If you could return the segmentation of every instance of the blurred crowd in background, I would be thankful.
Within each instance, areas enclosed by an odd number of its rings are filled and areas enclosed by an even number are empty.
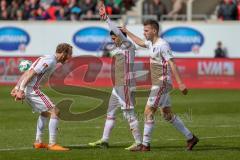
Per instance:
[[[168,11],[165,3],[161,0],[144,0],[143,4],[142,7],[143,5],[142,11],[143,9],[143,15],[157,15],[158,20],[160,20],[162,15],[167,15],[167,17],[175,19],[177,18],[173,18],[177,16],[177,15],[186,14],[186,2],[187,4],[188,0],[171,0],[172,5],[171,10]],[[214,11],[212,11],[215,16],[220,20],[240,20],[240,0],[219,0],[219,2],[216,7]],[[197,0],[196,0],[194,1],[199,1]]]
[[[94,15],[98,14],[97,11],[97,0],[1,0],[0,5],[1,14],[0,16],[1,20],[89,20],[94,19]],[[117,15],[124,14],[128,9],[129,11],[133,5],[134,7],[135,1],[133,0],[105,0],[105,3],[108,14],[113,15]]]
[[[3,20],[73,20],[92,20],[96,19],[97,11],[97,0],[0,0],[0,8],[1,12],[0,19]],[[142,6],[142,11],[143,15],[156,15],[159,21],[162,15],[166,15],[169,17],[174,17],[182,14],[186,14],[186,4],[188,0],[171,0],[171,9],[167,9],[166,4],[161,0],[144,0]],[[240,20],[240,0],[219,0],[219,4],[215,7],[217,8],[213,12],[219,20]],[[136,5],[137,0],[105,0],[106,9],[109,15],[121,15],[132,9],[132,7]]]

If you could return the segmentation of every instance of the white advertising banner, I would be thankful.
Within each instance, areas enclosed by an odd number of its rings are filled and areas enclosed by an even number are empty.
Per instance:
[[[58,43],[66,42],[72,44],[74,47],[74,55],[89,55],[102,56],[105,45],[110,43],[109,31],[108,27],[105,23],[97,21],[93,21],[89,22],[0,22],[0,56],[38,56],[46,54],[53,54]],[[178,57],[185,57],[189,58],[202,57],[210,58],[214,57],[214,51],[219,40],[223,43],[223,47],[227,50],[227,56],[230,58],[240,58],[239,44],[240,32],[240,23],[213,23],[198,22],[194,23],[161,23],[161,36],[169,42],[175,56]],[[130,25],[126,27],[135,34],[142,38],[143,38],[143,26],[139,24],[140,25]],[[138,47],[137,56],[148,56],[148,50]]]

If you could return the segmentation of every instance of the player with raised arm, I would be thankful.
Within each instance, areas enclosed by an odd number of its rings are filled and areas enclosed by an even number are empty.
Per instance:
[[[50,150],[61,151],[65,151],[70,150],[61,146],[56,143],[57,128],[59,121],[59,109],[55,107],[55,106],[45,94],[41,91],[39,87],[42,82],[46,82],[50,75],[55,69],[57,63],[64,63],[71,58],[72,54],[72,46],[66,43],[62,43],[57,46],[55,55],[49,55],[43,56],[37,59],[31,66],[29,70],[25,71],[19,80],[17,84],[11,92],[11,95],[17,100],[26,100],[27,103],[29,103],[33,110],[33,112],[39,112],[40,114],[37,123],[36,139],[33,145],[33,147],[37,149],[42,148],[46,148]],[[50,117],[49,126],[49,144],[43,143],[43,136],[44,128],[47,122],[48,117]]]
[[[154,114],[159,106],[160,107],[164,119],[169,122],[179,131],[186,137],[187,141],[187,150],[192,150],[193,147],[198,143],[199,139],[190,132],[185,126],[182,120],[176,115],[171,111],[171,104],[169,92],[172,89],[171,71],[175,77],[180,89],[185,96],[188,91],[186,87],[181,78],[173,58],[172,52],[169,45],[166,41],[159,37],[159,25],[157,21],[153,20],[146,20],[144,23],[144,35],[146,39],[145,41],[141,39],[132,33],[124,27],[120,29],[127,34],[136,44],[142,47],[148,48],[150,53],[150,65],[151,77],[152,85],[150,94],[146,105],[144,115],[145,113],[145,119],[143,139],[143,145],[141,151],[150,151],[150,147],[151,135],[154,125]]]
[[[141,147],[141,136],[140,132],[137,118],[134,112],[134,96],[132,90],[135,86],[133,76],[133,68],[135,53],[135,46],[127,39],[125,34],[111,22],[110,18],[106,14],[105,7],[102,3],[99,8],[99,12],[101,19],[106,21],[111,31],[110,34],[115,47],[111,52],[115,60],[114,69],[115,73],[114,78],[115,80],[114,85],[110,99],[108,108],[107,112],[107,116],[104,128],[103,135],[101,139],[95,142],[88,144],[93,147],[98,146],[104,148],[108,147],[108,142],[111,130],[113,129],[115,122],[115,115],[119,105],[120,106],[124,117],[128,122],[130,126],[130,129],[135,140],[135,143],[129,147],[124,149],[132,151],[139,150]]]

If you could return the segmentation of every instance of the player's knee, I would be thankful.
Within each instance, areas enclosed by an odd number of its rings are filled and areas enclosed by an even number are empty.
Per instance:
[[[107,115],[106,120],[115,120],[115,116],[109,115]]]
[[[135,121],[136,119],[135,115],[133,110],[124,110],[123,113],[124,118],[129,122]]]
[[[147,110],[146,108],[144,113],[145,119],[145,121],[149,121],[150,119],[150,121],[154,120],[154,110],[149,108]]]
[[[56,107],[55,107],[50,110],[51,116],[52,117],[59,117],[60,113],[60,110]]]
[[[108,112],[106,118],[108,120],[115,120],[115,114],[112,112]]]

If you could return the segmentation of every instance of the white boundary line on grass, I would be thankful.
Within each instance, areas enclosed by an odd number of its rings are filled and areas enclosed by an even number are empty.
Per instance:
[[[20,147],[18,148],[0,148],[0,152],[9,151],[14,151],[29,150],[33,150],[33,148],[31,147]],[[240,136],[240,135],[232,135],[228,136],[219,136],[205,137],[201,137],[200,140],[209,139],[225,138],[239,138]],[[74,147],[86,147],[90,145],[86,144],[75,144],[73,145],[67,145],[65,146]],[[122,141],[120,142],[115,142],[110,144],[124,144],[133,142],[131,141]],[[165,139],[163,140],[174,141],[181,141],[186,139],[173,139],[169,138],[171,139]],[[151,141],[157,142],[155,141],[159,141],[162,139],[160,138],[158,139],[154,139]]]

